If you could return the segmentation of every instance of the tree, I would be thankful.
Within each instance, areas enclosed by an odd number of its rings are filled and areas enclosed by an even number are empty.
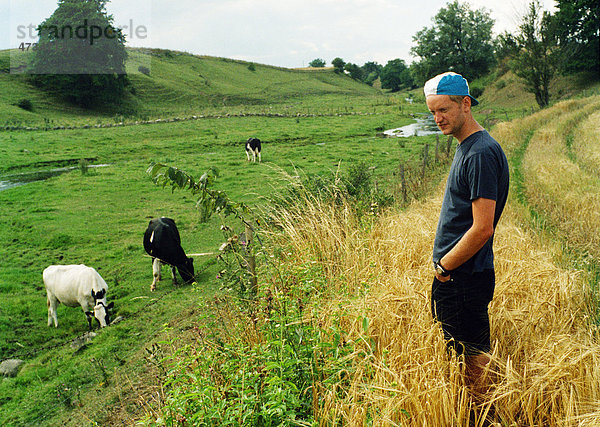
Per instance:
[[[549,104],[549,84],[556,70],[553,50],[556,46],[548,27],[550,21],[548,12],[542,12],[539,0],[534,0],[529,4],[527,13],[523,16],[518,33],[514,38],[515,52],[510,63],[510,67],[516,75],[524,80],[527,90],[535,95],[536,101],[542,109]]]
[[[362,80],[363,75],[362,70],[358,65],[350,63],[346,63],[344,67],[344,69],[350,76],[352,78],[356,80]]]
[[[391,89],[392,93],[399,90],[403,87],[409,88],[413,86],[414,82],[409,69],[406,65],[404,60],[399,59],[389,60],[383,69],[380,76],[383,89]]]
[[[559,48],[559,68],[565,73],[572,73],[582,71],[593,71],[598,75],[600,71],[600,2],[596,0],[556,0],[558,10],[551,19],[553,30],[558,38]]]
[[[418,84],[422,84],[433,75],[448,71],[452,71],[462,74],[466,79],[471,80],[486,74],[494,63],[492,35],[493,20],[485,9],[471,10],[467,4],[462,4],[455,0],[446,7],[441,9],[433,19],[434,25],[430,28],[425,27],[414,35],[413,40],[416,44],[410,52],[420,59],[414,63],[412,67],[414,76]]]
[[[331,61],[335,72],[341,74],[344,72],[345,62],[342,58],[337,57]]]
[[[107,0],[59,0],[57,8],[52,15],[38,26],[39,41],[34,50],[30,69],[35,83],[42,87],[59,93],[72,102],[86,108],[99,103],[120,101],[128,82],[125,70],[125,62],[127,55],[125,48],[125,38],[121,31],[113,26],[113,16],[107,15],[105,7]]]
[[[326,63],[323,59],[319,58],[317,58],[309,62],[309,65],[310,67],[321,68],[325,67]]]
[[[378,62],[366,62],[361,68],[363,77],[362,80],[366,83],[372,86],[375,81],[380,75],[383,69],[383,66],[377,63]]]

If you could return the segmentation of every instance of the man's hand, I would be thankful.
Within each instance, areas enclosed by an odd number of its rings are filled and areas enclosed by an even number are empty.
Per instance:
[[[445,277],[440,275],[440,274],[436,272],[435,275],[435,276],[437,279],[439,281],[443,283],[444,283],[450,280],[451,279],[451,275]]]

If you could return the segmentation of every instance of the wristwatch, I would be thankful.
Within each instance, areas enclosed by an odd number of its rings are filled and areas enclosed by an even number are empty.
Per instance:
[[[436,272],[437,273],[441,276],[444,277],[448,277],[451,273],[451,272],[447,270],[441,265],[439,261],[435,262],[434,263],[434,268]]]

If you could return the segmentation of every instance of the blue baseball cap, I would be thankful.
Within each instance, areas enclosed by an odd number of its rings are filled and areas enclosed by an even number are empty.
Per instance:
[[[467,80],[459,74],[452,72],[445,72],[447,73],[439,74],[426,82],[424,88],[425,97],[432,95],[447,95],[468,96],[471,100],[471,105],[476,107],[479,103],[469,92],[469,88]]]

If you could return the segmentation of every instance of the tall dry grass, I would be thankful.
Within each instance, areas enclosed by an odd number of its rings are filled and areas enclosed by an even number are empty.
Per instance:
[[[589,172],[598,174],[600,171],[600,128],[598,124],[600,121],[600,111],[593,113],[578,126],[573,142],[573,150],[578,160]]]
[[[508,122],[502,122],[497,124],[491,133],[494,138],[499,142],[507,153],[513,152],[519,148],[528,134],[530,132],[552,121],[556,114],[555,107],[542,110],[538,113]],[[569,110],[577,107],[576,101],[567,101],[560,104],[561,111]]]
[[[345,200],[308,196],[297,208],[281,209],[276,215],[290,250],[286,262],[300,264],[310,261],[322,264],[328,282],[335,286],[330,299],[314,302],[324,330],[335,321],[345,332],[345,340],[354,344],[351,371],[340,374],[338,383],[316,386],[315,411],[321,425],[353,425],[452,426],[483,425],[485,417],[493,425],[526,426],[551,426],[600,425],[600,343],[587,311],[589,298],[585,284],[578,272],[564,270],[551,263],[556,248],[547,247],[520,226],[521,219],[510,205],[499,224],[495,239],[497,288],[490,309],[493,351],[488,395],[476,404],[463,381],[461,362],[447,355],[440,328],[431,319],[429,296],[432,279],[431,252],[441,201],[437,198],[413,204],[405,212],[388,212],[370,227],[360,227],[351,207]],[[361,293],[367,283],[369,291]]]
[[[294,188],[294,193],[297,197],[292,203],[276,204],[273,210],[264,213],[278,231],[271,234],[276,246],[287,246],[292,252],[297,264],[316,262],[322,267],[332,287],[331,292],[337,292],[347,289],[353,289],[365,275],[365,270],[368,265],[368,252],[365,235],[361,231],[360,221],[355,210],[346,197],[343,190],[335,182],[328,188],[322,189],[320,193],[307,190],[302,182],[288,176],[282,175]]]
[[[322,326],[326,328],[331,319],[341,317],[347,340],[355,344],[352,374],[336,387],[320,388],[318,418],[323,426],[336,421],[346,425],[382,425],[447,426],[481,422],[486,414],[502,425],[552,426],[557,425],[593,425],[600,422],[600,347],[587,317],[585,285],[576,272],[564,271],[551,263],[552,254],[540,246],[536,239],[517,225],[519,220],[509,208],[498,228],[496,242],[497,289],[490,310],[494,351],[490,393],[477,411],[463,382],[460,364],[446,355],[445,346],[439,329],[432,320],[429,305],[429,294],[432,277],[430,256],[441,201],[437,199],[412,205],[405,213],[388,213],[368,232],[360,232],[348,206],[320,202],[288,214],[282,223],[298,264],[314,258],[324,265],[330,283],[334,283],[343,271],[347,293],[329,301],[319,301]],[[361,298],[353,290],[366,281],[371,290]]]
[[[548,218],[552,226],[568,239],[570,246],[586,252],[596,258],[600,257],[600,212],[597,208],[600,204],[600,183],[597,174],[591,172],[568,154],[567,139],[571,133],[574,140],[580,140],[583,136],[575,131],[588,116],[600,110],[600,101],[598,97],[578,102],[578,107],[562,113],[555,107],[557,113],[553,121],[538,129],[532,137],[523,161],[523,173],[525,180],[528,201]],[[586,142],[593,147],[599,145],[593,139]]]

